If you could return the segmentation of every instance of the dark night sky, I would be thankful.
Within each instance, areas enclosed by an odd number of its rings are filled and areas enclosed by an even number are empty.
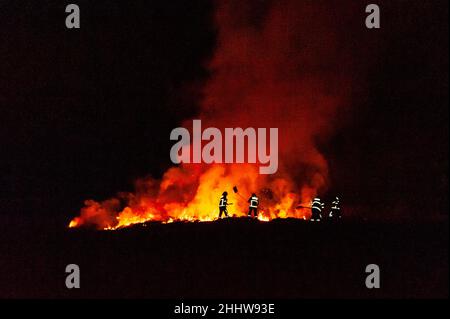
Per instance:
[[[169,167],[170,131],[183,120],[197,114],[198,89],[209,76],[204,64],[214,51],[215,32],[212,22],[213,3],[207,1],[75,1],[81,8],[81,30],[67,30],[64,26],[66,1],[0,1],[0,134],[1,138],[0,215],[46,215],[65,222],[76,214],[86,198],[103,199],[123,190],[131,190],[135,178],[147,175],[158,177]],[[333,190],[339,190],[349,205],[375,208],[382,215],[389,215],[388,206],[394,213],[414,218],[419,214],[445,214],[448,204],[448,1],[378,1],[382,9],[382,29],[376,31],[382,40],[368,77],[367,92],[356,97],[364,106],[355,110],[348,124],[338,130],[332,139],[323,143],[322,149],[329,159]]]

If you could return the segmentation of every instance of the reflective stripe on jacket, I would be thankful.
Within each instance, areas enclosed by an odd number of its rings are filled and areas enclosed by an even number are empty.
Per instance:
[[[227,198],[223,196],[220,198],[219,207],[226,207],[227,205]]]
[[[257,208],[258,204],[259,204],[259,200],[258,197],[254,196],[253,196],[249,199],[250,205],[250,207],[253,208]]]

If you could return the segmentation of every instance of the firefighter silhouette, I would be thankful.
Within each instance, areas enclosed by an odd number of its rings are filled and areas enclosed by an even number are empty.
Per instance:
[[[252,217],[252,212],[255,218],[258,216],[257,209],[259,204],[259,200],[255,193],[254,192],[248,200],[249,205],[249,209],[248,216],[251,217]]]
[[[338,198],[337,195],[335,199],[332,203],[331,212],[330,210],[329,216],[330,218],[339,220],[342,217],[339,204],[340,202],[339,196]]]
[[[226,217],[228,217],[227,205],[229,205],[227,197],[228,194],[225,190],[222,195],[219,202],[219,218],[221,218],[223,213]]]
[[[324,207],[324,203],[322,203],[319,197],[315,197],[312,202],[311,206],[312,212],[311,221],[321,221],[322,217],[322,211]]]

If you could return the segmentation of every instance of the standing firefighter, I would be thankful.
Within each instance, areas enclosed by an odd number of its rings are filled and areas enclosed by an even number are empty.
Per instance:
[[[322,210],[324,207],[324,203],[322,203],[319,197],[315,197],[312,202],[311,206],[312,212],[311,221],[321,221],[322,217]]]
[[[252,213],[253,213],[255,218],[258,216],[257,209],[259,204],[259,200],[255,193],[253,193],[249,199],[248,198],[249,208],[248,217],[252,217]]]
[[[341,213],[339,204],[340,202],[339,197],[336,196],[335,200],[332,203],[331,212],[330,210],[329,216],[330,218],[339,220],[340,218],[341,220]]]
[[[222,213],[224,213],[227,218],[228,216],[227,206],[231,204],[232,203],[228,203],[227,194],[228,196],[228,194],[225,190],[222,195],[219,202],[219,218],[223,217],[222,216]]]

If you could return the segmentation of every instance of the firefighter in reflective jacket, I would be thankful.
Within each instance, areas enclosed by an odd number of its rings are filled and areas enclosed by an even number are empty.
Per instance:
[[[227,218],[228,216],[227,205],[229,205],[232,203],[228,203],[227,194],[228,196],[228,194],[225,190],[222,195],[219,202],[219,218],[223,217],[222,216],[222,212]]]
[[[336,196],[335,200],[332,203],[331,212],[330,210],[329,216],[330,218],[337,219],[341,219],[341,213],[339,205],[340,199],[339,201],[339,197]]]
[[[321,202],[320,198],[316,197],[315,197],[312,202],[311,206],[312,212],[311,221],[320,221],[322,218],[322,211],[324,208],[324,203]]]
[[[259,200],[255,193],[253,193],[249,199],[248,201],[249,205],[249,208],[248,217],[252,217],[252,213],[253,213],[255,218],[258,216],[257,209],[259,204]]]

